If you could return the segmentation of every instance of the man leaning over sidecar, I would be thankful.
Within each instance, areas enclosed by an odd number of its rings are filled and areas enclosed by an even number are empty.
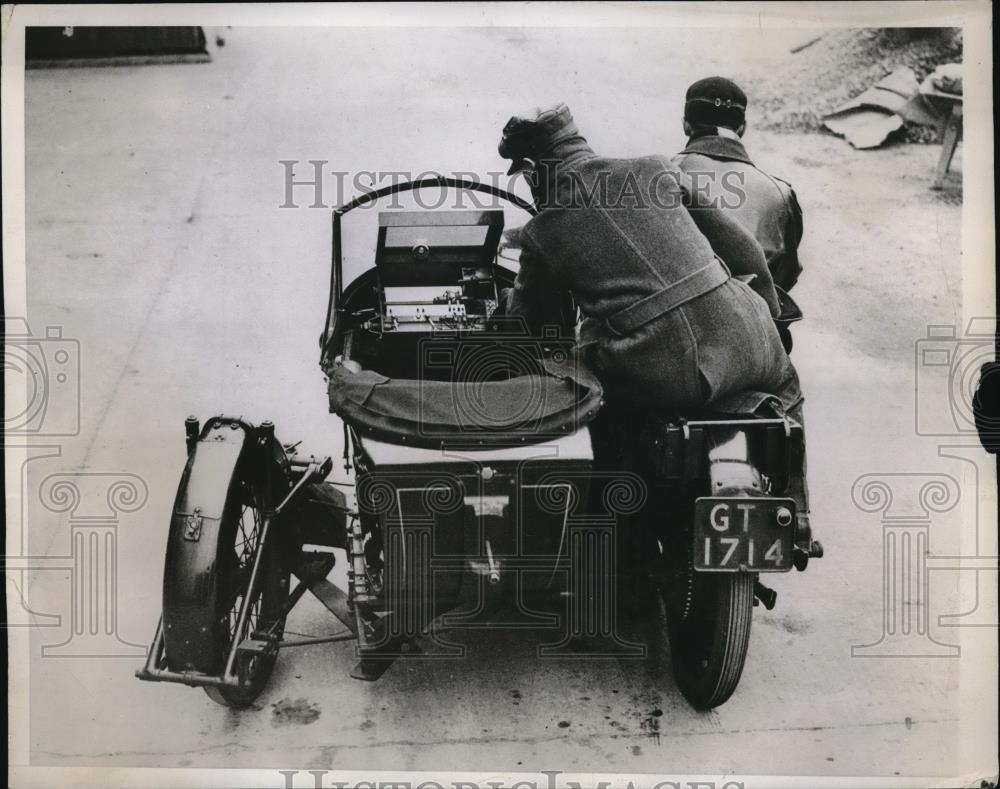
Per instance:
[[[761,247],[737,222],[709,204],[699,206],[694,192],[685,189],[686,177],[663,155],[619,160],[596,155],[578,131],[568,107],[562,104],[509,119],[498,147],[501,156],[512,161],[509,173],[523,172],[531,188],[538,214],[512,234],[521,250],[519,272],[506,304],[507,314],[522,317],[535,331],[545,324],[560,291],[570,290],[583,316],[576,347],[581,359],[600,378],[610,405],[680,414],[725,403],[727,410],[753,410],[755,392],[772,395],[791,416],[800,417],[802,396],[796,372],[783,346],[773,320],[780,307]],[[799,504],[807,509],[803,488]]]

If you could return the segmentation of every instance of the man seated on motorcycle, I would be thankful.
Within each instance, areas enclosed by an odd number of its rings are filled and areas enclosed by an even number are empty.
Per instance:
[[[662,155],[620,160],[597,156],[581,136],[565,104],[509,119],[498,148],[502,157],[513,160],[509,173],[524,172],[539,213],[517,232],[521,248],[520,269],[507,306],[508,314],[522,316],[534,329],[544,324],[556,291],[570,290],[584,317],[578,340],[579,357],[598,375],[610,400],[669,411],[709,407],[728,395],[753,390],[775,396],[789,411],[802,401],[798,380],[773,323],[779,305],[760,245],[738,223],[713,206],[685,205],[698,196],[684,192],[685,176]]]
[[[802,269],[797,252],[803,233],[802,212],[794,190],[789,183],[758,168],[750,158],[742,142],[746,126],[747,96],[740,87],[730,80],[720,77],[709,77],[697,81],[688,88],[685,97],[683,128],[689,139],[684,149],[671,160],[683,172],[690,175],[698,192],[705,192],[760,242],[782,303],[783,313],[778,320],[779,330],[787,350],[791,350],[790,324],[802,317],[798,307],[787,293],[796,284]]]

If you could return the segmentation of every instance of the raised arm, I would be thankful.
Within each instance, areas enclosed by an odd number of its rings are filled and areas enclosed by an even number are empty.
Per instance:
[[[513,288],[509,290],[506,308],[506,315],[522,317],[528,326],[532,336],[541,336],[542,328],[547,325],[560,325],[562,320],[561,309],[566,289],[555,280],[540,249],[534,244],[527,233],[517,231],[515,238],[520,247],[520,266]]]

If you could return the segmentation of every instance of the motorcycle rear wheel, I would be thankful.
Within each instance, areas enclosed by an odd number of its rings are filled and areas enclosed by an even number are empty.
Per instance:
[[[679,689],[686,699],[697,709],[711,709],[724,703],[731,697],[739,682],[747,656],[752,619],[755,573],[696,573],[688,566],[684,580],[687,592],[680,601],[675,595],[667,600],[667,621],[673,671]]]

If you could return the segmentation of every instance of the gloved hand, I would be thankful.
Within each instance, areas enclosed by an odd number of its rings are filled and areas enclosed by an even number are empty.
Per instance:
[[[521,249],[522,245],[521,234],[522,228],[518,227],[516,228],[508,228],[503,233],[498,248],[498,252],[502,252],[508,249]]]

